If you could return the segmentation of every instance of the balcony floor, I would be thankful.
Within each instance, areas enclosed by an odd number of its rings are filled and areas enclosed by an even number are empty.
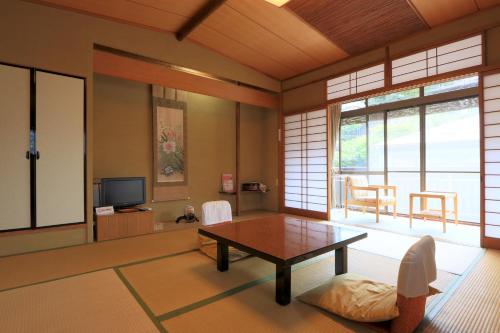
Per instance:
[[[361,211],[349,210],[348,219],[344,219],[344,210],[335,208],[331,212],[331,221],[346,225],[390,232],[409,236],[420,237],[426,235],[431,235],[437,240],[457,244],[478,247],[480,246],[480,230],[479,223],[477,226],[460,224],[456,225],[450,222],[447,223],[447,232],[443,234],[442,227],[442,223],[437,221],[419,219],[413,218],[413,228],[409,229],[409,219],[405,217],[397,217],[395,220],[392,216],[380,214],[380,223],[376,223],[375,214],[370,212],[363,214]]]

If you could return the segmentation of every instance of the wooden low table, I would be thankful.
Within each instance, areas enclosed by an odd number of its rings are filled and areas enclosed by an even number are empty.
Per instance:
[[[410,228],[412,228],[412,220],[414,215],[422,216],[424,220],[428,218],[437,218],[441,220],[443,224],[443,232],[446,233],[446,214],[449,213],[454,215],[455,224],[459,223],[458,222],[458,196],[456,192],[438,192],[426,191],[424,192],[410,193],[410,207],[409,218]],[[427,208],[427,203],[428,199],[436,199],[440,200],[441,204],[441,210],[432,210]],[[413,198],[420,198],[422,207],[421,211],[417,213],[413,212]],[[448,198],[453,199],[454,209],[452,210],[446,210],[446,201]]]
[[[291,217],[281,214],[279,215],[233,223],[224,223],[200,228],[198,232],[202,235],[217,240],[217,269],[222,272],[227,271],[229,267],[228,252],[228,245],[276,264],[276,302],[282,305],[290,304],[291,292],[291,266],[301,262],[331,251],[335,250],[335,275],[347,273],[347,245],[367,237],[367,233],[346,228],[336,227]]]

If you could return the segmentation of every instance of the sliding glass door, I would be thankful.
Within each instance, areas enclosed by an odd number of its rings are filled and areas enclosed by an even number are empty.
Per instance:
[[[397,190],[398,212],[406,214],[409,212],[409,193],[420,191],[420,147],[421,143],[420,136],[420,113],[418,107],[409,108],[387,112],[387,185],[397,185]],[[419,208],[417,201],[415,208]]]
[[[425,178],[427,191],[450,191],[459,193],[458,198],[458,204],[459,208],[458,215],[459,220],[474,222],[479,222],[480,200],[480,153],[479,130],[479,111],[477,98],[469,98],[443,103],[427,105],[425,110],[426,162],[426,171]],[[440,208],[431,204],[429,208]]]
[[[336,175],[334,187],[337,197],[343,198],[342,178],[347,174],[359,174],[367,176],[369,184],[384,184],[397,186],[398,213],[409,214],[409,196],[410,192],[429,191],[449,191],[458,193],[458,220],[476,223],[480,221],[480,132],[478,98],[478,81],[477,76],[463,78],[346,103],[341,106],[342,111],[337,163],[340,175]],[[434,209],[440,208],[430,199],[428,208]],[[415,209],[418,211],[420,202],[415,200]],[[342,200],[336,200],[336,207],[340,207]]]

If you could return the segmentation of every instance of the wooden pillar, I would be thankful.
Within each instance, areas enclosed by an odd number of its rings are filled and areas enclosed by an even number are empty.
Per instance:
[[[240,106],[241,108],[240,102],[237,101],[235,111],[236,133],[236,169],[235,173],[236,199],[235,215],[238,216],[240,215],[240,196],[241,192],[240,177]]]

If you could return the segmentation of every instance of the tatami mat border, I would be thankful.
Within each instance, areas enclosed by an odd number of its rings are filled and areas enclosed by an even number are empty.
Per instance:
[[[167,333],[166,329],[157,318],[146,304],[144,301],[130,283],[125,277],[119,268],[114,268],[114,271],[122,282],[144,311],[147,315],[152,321],[160,332],[163,333]]]
[[[198,251],[198,249],[193,249],[155,257],[134,261],[123,264],[112,266],[108,266],[101,268],[70,275],[66,275],[61,277],[45,280],[40,281],[23,285],[17,286],[10,288],[0,289],[0,292],[8,291],[31,286],[64,279],[78,276],[82,275],[101,271],[109,269],[122,268],[129,266],[146,263],[152,261],[159,260],[180,255],[186,254],[192,252]]]
[[[462,275],[458,275],[451,283],[446,290],[440,295],[436,297],[426,310],[426,313],[424,319],[415,332],[417,333],[422,332],[428,327],[433,319],[437,316],[444,306],[449,300],[463,282],[470,274],[478,264],[487,252],[483,250],[473,261]]]
[[[96,241],[89,243],[74,244],[70,245],[65,245],[57,247],[42,249],[17,253],[2,255],[0,255],[0,259],[26,255],[39,253],[42,252],[47,252],[69,248],[78,247],[95,246],[101,243],[114,242],[116,241],[130,239],[143,237],[146,235],[141,235],[125,236],[118,239],[111,239]],[[179,231],[190,230],[190,228],[182,228],[178,229],[157,231],[151,234],[147,234],[146,236],[153,235],[159,235],[159,234],[175,232]]]

